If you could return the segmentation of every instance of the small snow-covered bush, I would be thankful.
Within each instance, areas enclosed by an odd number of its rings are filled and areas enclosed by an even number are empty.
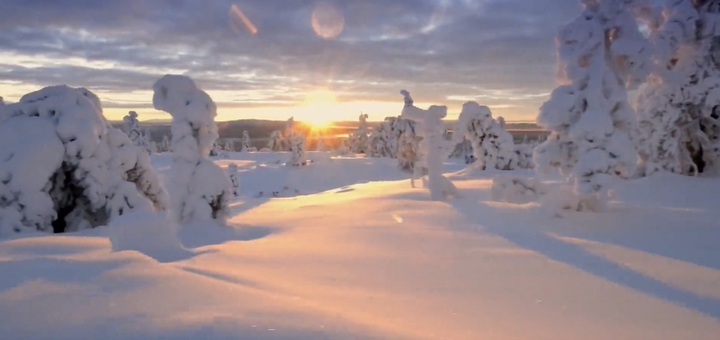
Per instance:
[[[216,116],[216,105],[206,93],[198,88],[189,77],[177,75],[166,75],[157,81],[153,87],[154,91],[153,102],[155,108],[169,113],[174,118],[171,126],[172,134],[173,160],[171,174],[172,213],[176,221],[203,220],[213,219],[222,222],[229,216],[229,203],[232,193],[232,185],[225,172],[208,158],[218,136],[218,128],[214,120]]]
[[[444,161],[451,152],[449,143],[443,138],[443,134],[444,130],[442,120],[447,114],[447,108],[444,106],[431,106],[426,110],[415,107],[408,91],[402,89],[401,93],[404,97],[405,105],[402,111],[401,117],[415,121],[418,125],[417,133],[422,139],[419,144],[419,152],[424,156],[423,163],[425,169],[427,169],[427,185],[433,200],[441,200],[451,196],[457,196],[457,190],[451,181],[446,178],[443,174]],[[416,173],[419,173],[421,167],[416,167]]]
[[[237,164],[233,163],[232,163],[228,165],[228,176],[232,184],[232,191],[234,196],[236,196],[236,197],[240,195],[239,189],[240,187],[240,183]]]
[[[470,140],[472,147],[475,161],[472,165],[482,170],[489,169],[508,170],[512,170],[516,168],[518,162],[512,135],[507,132],[497,120],[493,119],[490,109],[475,102],[468,102],[463,105],[461,113],[457,123],[454,136],[454,141],[458,144],[463,142],[464,138]]]
[[[533,178],[526,178],[503,176],[498,176],[493,179],[491,190],[491,199],[494,201],[514,203],[522,204],[534,201],[541,196],[547,194],[548,188],[541,182]]]
[[[103,116],[99,99],[86,89],[63,86],[52,86],[23,96],[18,103],[0,107],[0,235],[21,231],[66,232],[97,227],[132,211],[165,211],[169,206],[168,198],[157,174],[150,165],[149,155],[140,147],[135,146],[125,133],[110,126]]]

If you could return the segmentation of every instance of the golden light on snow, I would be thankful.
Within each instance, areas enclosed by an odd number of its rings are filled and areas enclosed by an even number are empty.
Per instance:
[[[338,111],[338,107],[337,96],[331,91],[327,89],[319,89],[308,92],[303,102],[302,107],[303,112],[300,120],[311,124],[317,127],[322,127],[334,121],[336,115]]]
[[[312,12],[311,19],[311,25],[315,33],[324,39],[332,39],[341,34],[344,28],[345,20],[344,16],[340,10],[337,7],[330,3],[325,2],[321,2],[316,4]]]
[[[229,16],[230,26],[236,33],[240,34],[242,30],[240,27],[243,26],[247,29],[247,31],[254,35],[258,32],[257,28],[237,6],[238,5],[233,4],[230,8]]]

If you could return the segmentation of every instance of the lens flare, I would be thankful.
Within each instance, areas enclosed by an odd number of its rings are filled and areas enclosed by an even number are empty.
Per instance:
[[[315,33],[323,39],[332,39],[341,34],[344,28],[345,20],[344,16],[338,8],[330,3],[325,2],[321,2],[316,4],[312,12],[311,19],[311,25]]]
[[[258,31],[256,27],[247,17],[237,6],[238,5],[233,4],[230,8],[229,15],[229,20],[231,28],[238,34],[242,33],[241,26],[245,26],[245,27],[252,35],[257,34]]]

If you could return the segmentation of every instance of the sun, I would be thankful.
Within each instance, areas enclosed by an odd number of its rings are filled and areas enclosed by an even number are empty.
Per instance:
[[[324,127],[335,120],[335,115],[337,115],[339,107],[336,96],[332,91],[325,89],[310,91],[306,95],[302,105],[303,111],[302,120],[316,127]]]

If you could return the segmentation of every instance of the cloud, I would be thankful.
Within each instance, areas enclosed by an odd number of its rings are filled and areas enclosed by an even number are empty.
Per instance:
[[[166,73],[183,73],[192,76],[209,92],[239,93],[217,101],[227,105],[267,106],[275,102],[285,105],[302,101],[302,93],[312,88],[329,87],[344,101],[378,100],[399,101],[398,90],[406,87],[421,102],[441,102],[470,97],[512,105],[513,97],[549,92],[554,84],[554,33],[579,12],[579,0],[320,0],[333,5],[344,15],[344,30],[336,39],[328,40],[318,37],[310,26],[310,17],[316,0],[205,0],[137,0],[115,1],[78,0],[4,0],[0,5],[0,46],[2,82],[41,85],[66,83],[105,91],[114,107],[133,105],[132,101],[117,100],[134,91],[147,91],[155,79]],[[236,5],[258,30],[256,34],[232,28],[231,5]],[[542,102],[542,96],[529,96],[527,109]],[[482,97],[489,91],[500,91],[492,98]]]

